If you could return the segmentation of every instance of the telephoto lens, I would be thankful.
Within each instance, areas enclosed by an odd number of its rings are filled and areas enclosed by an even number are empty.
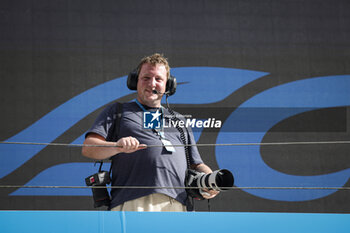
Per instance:
[[[225,169],[220,169],[222,170],[217,170],[212,173],[208,174],[204,174],[197,179],[197,187],[199,187],[203,189],[210,189],[218,191],[223,191],[227,190],[231,187],[232,187],[234,183],[234,179],[232,174],[229,170]]]
[[[229,170],[225,169],[217,170],[209,174],[202,173],[191,169],[186,170],[185,186],[190,188],[186,190],[189,196],[190,196],[197,200],[202,200],[204,199],[201,193],[204,193],[200,190],[206,189],[210,190],[223,191],[227,190],[234,185],[234,178],[232,174]]]

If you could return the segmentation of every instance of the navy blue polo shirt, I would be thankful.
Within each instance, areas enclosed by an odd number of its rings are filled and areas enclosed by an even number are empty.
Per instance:
[[[112,174],[112,186],[136,186],[159,187],[184,187],[185,173],[187,167],[186,158],[184,147],[175,147],[176,152],[169,152],[162,146],[160,147],[152,147],[144,149],[131,153],[120,153],[112,157],[113,161]],[[118,138],[132,136],[139,140],[140,144],[153,145],[162,145],[159,135],[153,129],[143,129],[143,111],[135,102],[123,103],[123,112],[118,135]],[[154,193],[161,193],[170,196],[185,205],[187,197],[186,191],[182,189],[147,188],[143,189],[121,188],[111,190],[112,201],[110,208],[117,206],[127,201]],[[87,133],[96,133],[107,139],[108,134],[111,130],[113,118],[116,114],[116,104],[112,104],[105,109],[99,116],[92,127]],[[183,144],[178,129],[169,127],[171,128],[164,128],[165,137],[174,145]],[[199,153],[197,147],[189,147],[190,160],[191,164],[198,164],[203,163]],[[195,144],[192,130],[188,127],[188,131],[184,130],[188,144]],[[172,115],[165,109],[163,109],[165,117]]]

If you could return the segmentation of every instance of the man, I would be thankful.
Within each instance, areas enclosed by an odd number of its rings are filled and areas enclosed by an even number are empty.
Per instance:
[[[154,54],[142,59],[138,67],[137,92],[137,101],[123,104],[123,111],[118,134],[117,142],[105,141],[111,129],[111,120],[116,113],[113,105],[106,108],[100,115],[91,129],[87,132],[84,144],[93,145],[108,145],[112,147],[83,147],[82,154],[87,157],[99,160],[107,159],[112,157],[112,186],[121,186],[150,187],[148,188],[133,188],[115,189],[111,191],[112,200],[110,210],[129,211],[185,211],[187,196],[185,189],[168,189],[160,187],[183,187],[187,165],[184,147],[171,147],[175,150],[170,150],[164,146],[164,139],[174,145],[183,144],[179,130],[173,129],[162,130],[162,136],[157,130],[143,129],[143,111],[159,111],[166,115],[172,115],[169,111],[161,107],[161,99],[166,90],[166,84],[170,75],[170,68],[166,58],[159,54]],[[211,173],[211,169],[203,163],[196,147],[189,147],[188,152],[192,168],[200,172]],[[191,129],[182,131],[189,145],[195,143]],[[207,199],[215,197],[219,192],[211,190],[205,190],[207,195],[202,196]],[[159,145],[159,147],[147,147],[147,145]]]

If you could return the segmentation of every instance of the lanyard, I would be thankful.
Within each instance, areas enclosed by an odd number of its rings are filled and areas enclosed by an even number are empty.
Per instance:
[[[160,130],[156,129],[151,129],[157,133],[157,135],[161,137],[161,139],[165,139],[165,137],[163,125],[162,125]],[[147,111],[143,105],[136,99],[137,106],[138,105],[141,109],[142,110],[144,111],[142,112],[149,112],[151,111]],[[163,117],[163,108],[161,105],[160,110],[161,108],[161,114],[162,114],[161,116]]]
[[[142,112],[148,112],[140,102],[136,99],[137,106],[138,105],[141,109],[142,110],[144,111]]]
[[[159,136],[162,143],[166,150],[171,153],[176,151],[171,142],[166,138],[164,132],[164,128],[162,124],[160,130],[156,129],[153,128],[152,130]],[[136,102],[139,107],[144,111],[142,112],[148,112],[140,102],[136,99]],[[163,108],[161,105],[161,115],[163,118]]]

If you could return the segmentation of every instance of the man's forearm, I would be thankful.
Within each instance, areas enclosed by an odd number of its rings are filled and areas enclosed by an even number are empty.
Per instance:
[[[115,142],[108,142],[104,140],[94,137],[89,137],[85,139],[84,144],[84,145],[88,145],[87,146],[83,146],[82,150],[82,154],[87,157],[90,158],[100,160],[107,159],[116,154],[119,152]],[[96,145],[111,146],[109,147],[98,147],[88,146],[89,145]]]
[[[97,134],[89,134],[85,140],[83,144],[87,146],[82,147],[82,154],[87,157],[100,160],[107,159],[119,153],[132,153],[138,150],[147,148],[146,144],[140,144],[136,138],[130,136],[128,137],[124,137],[120,139],[116,142],[111,142],[107,141],[101,136]],[[96,147],[87,145],[98,145]],[[104,147],[97,147],[99,146],[106,146]]]
[[[197,164],[192,166],[192,168],[199,172],[202,172],[208,174],[208,173],[212,173],[212,171],[206,164],[202,163],[201,164]]]

